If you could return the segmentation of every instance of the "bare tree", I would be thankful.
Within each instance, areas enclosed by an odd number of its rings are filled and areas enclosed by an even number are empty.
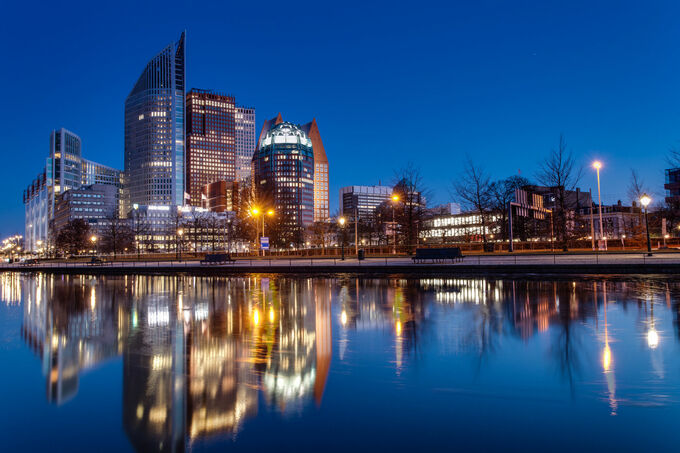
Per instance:
[[[128,224],[127,220],[119,219],[115,213],[107,217],[107,222],[106,226],[103,230],[103,239],[102,244],[104,252],[112,253],[115,260],[118,252],[124,250],[132,245],[134,233]]]
[[[632,203],[638,203],[642,195],[647,192],[644,181],[641,179],[635,169],[631,169],[631,177],[628,189],[628,195]]]
[[[492,195],[490,178],[483,168],[475,164],[468,155],[462,174],[453,184],[455,194],[465,209],[475,212],[480,216],[481,226],[481,235],[485,245],[487,242],[487,230],[490,223],[490,219],[492,204]]]
[[[564,137],[560,134],[558,148],[551,151],[549,155],[543,162],[537,175],[537,179],[541,184],[550,188],[555,199],[553,217],[554,231],[561,246],[566,252],[570,233],[568,226],[569,217],[575,207],[570,205],[568,198],[568,193],[576,188],[582,174],[582,167],[578,167],[571,152],[567,150],[567,146]]]
[[[406,166],[395,172],[395,177],[396,183],[394,187],[394,192],[399,196],[399,201],[396,207],[396,214],[395,219],[400,229],[403,233],[403,241],[409,251],[418,245],[418,238],[425,211],[426,203],[426,199],[429,194],[427,189],[424,185],[424,180],[419,168],[410,162]]]

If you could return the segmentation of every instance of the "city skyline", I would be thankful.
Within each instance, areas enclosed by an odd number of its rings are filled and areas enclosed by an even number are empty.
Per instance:
[[[13,88],[6,101],[9,108],[3,114],[3,134],[10,149],[3,179],[10,200],[1,207],[5,220],[1,234],[22,232],[23,210],[20,193],[46,155],[46,138],[52,129],[64,127],[82,137],[86,156],[111,167],[123,168],[122,102],[145,63],[174,37],[187,28],[191,54],[187,62],[187,88],[202,87],[234,93],[241,102],[258,110],[257,127],[281,110],[294,124],[315,116],[320,123],[333,167],[330,183],[331,194],[348,185],[393,184],[393,170],[412,160],[419,165],[435,195],[431,205],[451,201],[450,186],[467,153],[483,160],[494,177],[501,178],[519,173],[532,179],[539,162],[557,143],[561,132],[578,160],[586,168],[580,186],[585,190],[595,187],[594,174],[586,167],[595,157],[603,160],[603,203],[625,200],[629,169],[635,165],[660,202],[666,151],[680,139],[674,76],[679,59],[670,19],[678,7],[670,4],[644,9],[625,4],[614,11],[604,4],[586,8],[585,3],[559,8],[523,8],[496,5],[492,16],[485,6],[437,8],[426,7],[410,16],[398,8],[387,15],[385,23],[373,23],[383,10],[372,5],[360,16],[348,10],[308,13],[304,18],[316,40],[286,29],[278,39],[293,46],[308,45],[303,53],[311,68],[304,75],[279,74],[277,82],[267,83],[255,64],[262,56],[263,42],[273,37],[277,18],[265,16],[250,35],[222,40],[215,31],[198,27],[198,14],[187,8],[176,13],[160,12],[159,21],[131,34],[125,28],[144,20],[124,17],[125,8],[94,25],[83,23],[70,32],[48,26],[19,49],[8,48],[9,68],[1,77],[5,85]],[[21,19],[6,28],[16,39],[45,26],[49,13],[24,31]],[[51,44],[74,56],[68,63],[45,56],[44,38],[49,32]],[[53,78],[34,94],[28,87],[37,85],[43,64],[50,64]],[[234,55],[221,64],[206,56],[217,51]],[[349,114],[362,130],[347,135],[346,120]],[[234,6],[237,18],[254,12],[243,6]],[[351,28],[327,27],[346,19]],[[337,211],[336,196],[330,196],[330,213]],[[491,35],[481,43],[480,24]],[[396,30],[407,23],[409,32],[401,37]],[[253,24],[248,18],[237,29]],[[322,16],[328,24],[314,23]],[[422,159],[425,152],[436,159]],[[359,30],[353,37],[348,28]]]

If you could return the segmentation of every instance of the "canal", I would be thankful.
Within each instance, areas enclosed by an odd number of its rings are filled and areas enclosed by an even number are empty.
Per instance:
[[[0,273],[0,386],[2,451],[325,451],[670,451],[680,440],[676,424],[680,417],[680,283],[670,279],[640,277],[536,279],[452,278],[295,277],[259,274],[236,277],[156,276],[94,276]]]

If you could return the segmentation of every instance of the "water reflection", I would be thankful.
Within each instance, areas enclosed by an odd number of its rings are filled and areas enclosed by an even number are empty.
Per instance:
[[[302,416],[309,407],[321,408],[332,368],[353,360],[366,346],[366,335],[389,339],[390,347],[373,366],[390,369],[397,380],[413,379],[411,371],[429,354],[466,358],[472,365],[472,383],[479,379],[499,356],[517,354],[518,366],[528,366],[515,348],[529,347],[538,339],[545,348],[536,361],[555,369],[563,388],[573,399],[582,387],[593,386],[609,407],[609,415],[618,415],[622,401],[669,404],[663,350],[670,337],[662,328],[670,316],[678,338],[678,283],[645,280],[611,281],[539,281],[468,279],[283,278],[271,276],[221,277],[159,276],[133,276],[107,277],[3,274],[0,278],[0,295],[6,305],[24,304],[21,337],[41,361],[48,401],[60,405],[77,397],[80,373],[122,355],[122,424],[129,441],[137,451],[182,451],[200,440],[218,437],[234,439],[261,410]],[[624,400],[617,392],[618,364],[632,335],[611,322],[613,313],[619,320],[631,312],[636,317],[634,337],[649,350],[649,369],[660,386],[652,391],[624,390]],[[641,368],[622,372],[640,377]]]

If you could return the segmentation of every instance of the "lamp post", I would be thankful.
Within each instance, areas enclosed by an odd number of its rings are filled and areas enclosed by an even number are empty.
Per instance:
[[[392,202],[393,212],[392,232],[393,236],[393,254],[396,254],[396,225],[395,208],[396,204],[399,200],[400,199],[398,194],[393,194],[391,198],[393,203]]]
[[[262,232],[261,237],[264,237],[265,233],[265,212],[260,210],[260,209],[256,207],[251,209],[251,215],[257,219],[257,216],[261,215],[262,217]],[[271,209],[266,212],[267,215],[272,216],[274,215],[275,211]],[[263,248],[262,253],[264,257],[265,252]],[[256,229],[257,227],[257,220],[256,222]]]
[[[592,166],[596,169],[597,176],[598,194],[599,221],[600,233],[600,238],[604,243],[604,249],[607,250],[607,242],[606,237],[603,230],[602,209],[601,199],[600,182],[600,170],[602,166],[601,162],[595,161]]]
[[[139,237],[138,214],[139,204],[135,203],[133,205],[134,214],[135,226],[134,235],[135,233],[135,244],[138,262],[140,258]]]
[[[344,251],[345,232],[344,228],[346,221],[345,217],[340,217],[338,220],[342,232],[341,237],[341,260],[345,260]]]
[[[177,243],[178,241],[177,248],[177,256],[179,261],[181,262],[182,258],[182,237],[185,231],[181,228],[177,230]]]
[[[42,251],[43,253],[42,247],[43,241],[41,240],[37,240],[38,250],[39,257],[42,257]]]
[[[98,239],[96,235],[92,235],[90,238],[90,240],[92,244],[95,255],[97,255],[97,239]]]
[[[643,194],[640,199],[640,202],[643,206],[645,211],[645,222],[646,232],[647,246],[648,256],[652,256],[651,249],[650,235],[649,231],[648,218],[648,206],[651,202],[651,198],[647,195]]]

